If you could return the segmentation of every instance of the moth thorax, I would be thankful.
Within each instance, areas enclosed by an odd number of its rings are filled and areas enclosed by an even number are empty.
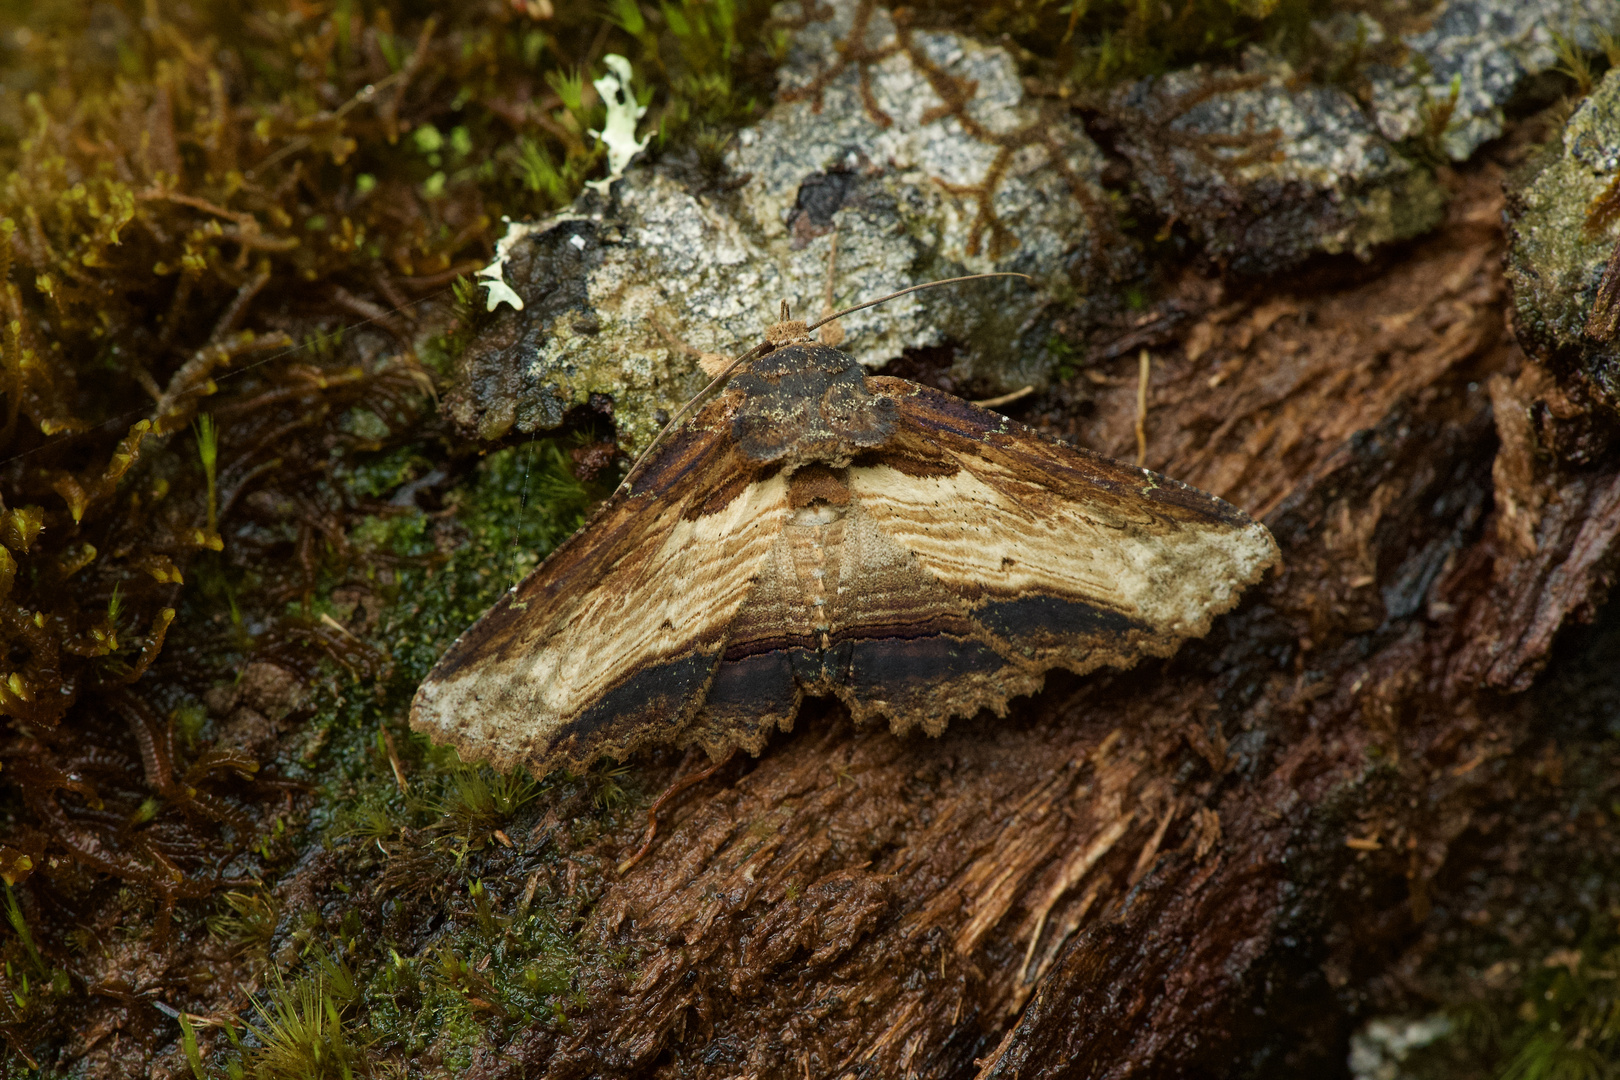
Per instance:
[[[815,464],[842,467],[863,450],[883,444],[896,430],[897,403],[887,395],[875,394],[867,388],[865,372],[853,356],[807,341],[773,349],[735,377],[730,388],[738,404],[732,421],[733,438],[742,455],[759,463],[778,463],[789,471]]]

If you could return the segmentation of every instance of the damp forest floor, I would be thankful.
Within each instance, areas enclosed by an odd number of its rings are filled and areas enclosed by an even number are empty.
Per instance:
[[[434,411],[476,299],[453,283],[487,259],[496,221],[562,206],[600,160],[580,134],[602,116],[572,71],[607,46],[664,63],[659,102],[672,137],[702,144],[751,114],[741,101],[768,84],[769,48],[727,48],[763,16],[739,4],[739,29],[704,23],[675,41],[582,15],[533,25],[515,2],[488,22],[363,7],[326,22],[274,4],[262,24],[168,25],[150,12],[144,46],[119,45],[136,18],[111,4],[53,38],[9,34],[7,50],[88,40],[105,71],[102,124],[173,115],[174,146],[124,147],[93,168],[64,140],[54,174],[39,147],[74,130],[44,77],[8,97],[40,102],[6,114],[16,176],[71,191],[75,236],[127,201],[146,229],[123,271],[169,283],[137,293],[51,275],[51,220],[14,179],[6,197],[16,242],[6,355],[65,364],[52,339],[95,359],[58,387],[8,359],[7,392],[39,435],[8,425],[0,541],[17,554],[0,614],[20,672],[60,675],[62,709],[21,681],[0,748],[4,1070],[27,1076],[301,1078],[589,1075],[584,1044],[617,1042],[642,1075],[745,1075],[748,1047],[701,1048],[730,995],[785,1031],[806,1014],[783,958],[878,1000],[908,1002],[937,965],[955,1035],[940,1051],[962,1076],[997,1049],[1063,942],[1042,929],[1086,916],[1081,894],[1040,905],[1002,882],[1037,884],[1069,828],[1057,814],[987,858],[987,833],[933,824],[982,817],[1012,790],[1050,803],[1051,756],[1110,739],[1076,681],[1062,676],[1003,722],[982,716],[923,746],[852,728],[835,707],[811,708],[757,760],[736,760],[666,811],[658,851],[630,877],[617,868],[641,844],[649,804],[695,762],[674,750],[538,780],[464,765],[405,726],[414,688],[455,635],[574,529],[617,478],[602,420],[499,446],[468,445]],[[1619,1038],[1613,973],[1620,958],[1620,617],[1612,604],[1560,638],[1547,674],[1511,703],[1535,735],[1417,899],[1370,896],[1385,917],[1364,956],[1350,940],[1300,963],[1330,1021],[1301,1028],[1314,1076],[1346,1069],[1350,1032],[1367,1018],[1444,1016],[1449,1032],[1405,1065],[1417,1077],[1550,1077],[1605,1056]],[[1111,332],[1151,348],[1147,464],[1266,515],[1345,441],[1414,401],[1434,414],[1482,412],[1488,380],[1523,368],[1503,318],[1501,183],[1538,137],[1528,124],[1445,179],[1453,201],[1440,231],[1371,260],[1320,259],[1279,287],[1167,258]],[[1007,412],[1046,432],[1117,457],[1135,457],[1137,357],[1097,339],[1076,343],[1071,375]],[[716,899],[781,850],[837,872],[770,877],[785,929],[774,953],[737,958],[711,1001],[649,995],[703,961],[690,921],[733,917]],[[259,186],[221,146],[232,119],[214,88],[267,78],[286,109],[257,118],[306,171]],[[792,1044],[816,1073],[919,1053],[900,1005],[868,1026],[840,1019]],[[217,71],[185,35],[262,38],[264,54],[305,58],[276,77],[263,56]],[[1136,817],[1102,864],[1120,884],[1153,859],[1166,830]],[[1096,783],[1139,795],[1151,746],[1098,767]],[[905,877],[898,865],[964,866],[986,899],[972,918],[938,869]],[[903,943],[883,911],[924,911],[946,945]],[[1109,693],[1155,700],[1162,665],[1109,680]],[[729,58],[722,102],[690,78],[708,49]],[[950,358],[926,353],[897,364],[909,378],[939,382]],[[994,8],[1011,32],[1041,35],[1037,17],[1018,4]],[[206,193],[163,186],[162,176],[207,173]],[[285,236],[253,232],[283,206]],[[79,263],[123,257],[87,243]],[[126,364],[137,345],[166,363]],[[57,61],[9,59],[24,75]],[[868,958],[831,972],[861,942]]]
[[[359,511],[327,542],[351,551],[345,572],[324,574],[288,610],[341,647],[265,647],[272,631],[198,604],[215,629],[207,646],[180,638],[148,678],[194,663],[216,680],[178,710],[177,754],[235,739],[264,765],[254,782],[277,784],[276,813],[224,870],[246,880],[162,913],[159,896],[138,887],[101,882],[62,967],[74,987],[51,1071],[85,1076],[186,1075],[450,1075],[465,1071],[487,1047],[565,1037],[592,1011],[639,979],[649,955],[622,942],[602,904],[643,835],[646,807],[688,763],[674,752],[538,782],[462,766],[404,726],[409,697],[439,651],[504,588],[575,527],[607,481],[576,478],[594,433],[525,442],[489,452],[454,448],[429,415],[386,447],[349,454],[331,480]],[[1440,234],[1364,264],[1324,260],[1281,291],[1192,272],[1160,281],[1158,295],[1119,332],[1152,331],[1157,362],[1148,417],[1148,462],[1264,513],[1308,463],[1297,460],[1366,425],[1352,411],[1327,408],[1344,390],[1319,378],[1328,369],[1365,382],[1362,407],[1374,416],[1400,394],[1480,394],[1479,381],[1520,362],[1500,323],[1498,200],[1505,161],[1488,159],[1455,176],[1452,219]],[[1434,884],[1426,919],[1392,928],[1383,972],[1357,972],[1346,1015],[1453,1015],[1457,1034],[1411,1059],[1412,1076],[1493,1077],[1575,1013],[1608,1008],[1604,984],[1580,981],[1620,946],[1620,836],[1616,836],[1620,626],[1611,612],[1561,644],[1559,661],[1525,706],[1543,716],[1533,773],[1496,829],[1453,857]],[[1012,407],[1018,419],[1116,456],[1135,452],[1135,356],[1090,366],[1045,394]],[[891,737],[859,732],[855,756],[822,760],[820,743],[857,737],[835,709],[811,710],[766,752],[793,757],[795,803],[848,784]],[[1276,407],[1255,396],[1317,379],[1322,400],[1267,417],[1265,453],[1218,454],[1211,440],[1161,421],[1175,408],[1223,420]],[[999,722],[989,719],[952,727],[954,767],[968,769]],[[642,897],[678,893],[694,869],[678,858],[633,886]],[[665,844],[689,842],[692,809],[682,802],[664,820]],[[741,761],[704,786],[737,786],[755,766]],[[1416,309],[1446,311],[1444,324],[1407,332]],[[1447,326],[1466,327],[1471,340],[1434,354]],[[979,1035],[986,1054],[1009,1019],[1004,1012]],[[1014,767],[1029,786],[1041,783],[1039,761]],[[866,933],[854,917],[823,933]],[[1004,723],[1040,730],[1029,709]],[[1392,349],[1413,365],[1389,378]],[[923,357],[909,374],[931,377]]]

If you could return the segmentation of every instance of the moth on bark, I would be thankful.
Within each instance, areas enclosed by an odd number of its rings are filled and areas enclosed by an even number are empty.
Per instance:
[[[758,755],[774,729],[789,730],[805,697],[835,695],[858,724],[886,720],[895,733],[943,731],[949,720],[987,709],[1004,716],[1010,698],[1038,691],[1053,667],[1082,673],[1173,653],[1186,638],[1199,636],[1280,558],[1266,527],[1214,496],[1149,471],[1064,445],[996,413],[904,379],[869,375],[847,354],[812,340],[805,324],[783,320],[749,356],[764,352],[647,457],[586,524],[452,644],[419,689],[412,706],[411,726],[499,769],[576,767],[655,744],[699,745],[718,758],[738,746]]]

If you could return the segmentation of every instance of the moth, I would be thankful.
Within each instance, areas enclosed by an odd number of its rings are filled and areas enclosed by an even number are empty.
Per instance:
[[[717,759],[739,747],[758,755],[775,729],[788,730],[806,697],[836,696],[857,724],[884,722],[898,735],[917,729],[938,736],[952,718],[1006,712],[1010,699],[1039,691],[1050,669],[1127,668],[1146,656],[1170,656],[1186,638],[1198,637],[1280,558],[1269,531],[1240,510],[1189,485],[1058,442],[988,409],[905,379],[868,374],[854,358],[809,337],[814,327],[788,318],[732,366],[739,373],[645,456],[587,523],[455,641],[420,687],[412,705],[411,726],[503,771],[522,764],[538,774],[660,744],[699,745]]]

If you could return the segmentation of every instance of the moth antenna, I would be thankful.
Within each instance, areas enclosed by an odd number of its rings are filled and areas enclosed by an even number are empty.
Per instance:
[[[727,380],[735,370],[768,347],[770,342],[762,341],[733,360],[703,388],[682,406],[632,462],[625,475],[610,497],[615,497],[629,485],[637,470],[671,430],[676,427],[695,406],[713,390]],[[783,301],[784,310],[787,304]]]
[[[993,272],[939,280],[910,287],[879,298],[846,308],[826,316],[806,328],[806,332],[812,331],[847,314],[884,303],[909,293],[950,284],[975,280],[1003,277],[1018,277],[1027,280],[1033,280],[1030,275],[1016,272]],[[784,320],[786,320],[787,305],[784,299],[783,304]]]

